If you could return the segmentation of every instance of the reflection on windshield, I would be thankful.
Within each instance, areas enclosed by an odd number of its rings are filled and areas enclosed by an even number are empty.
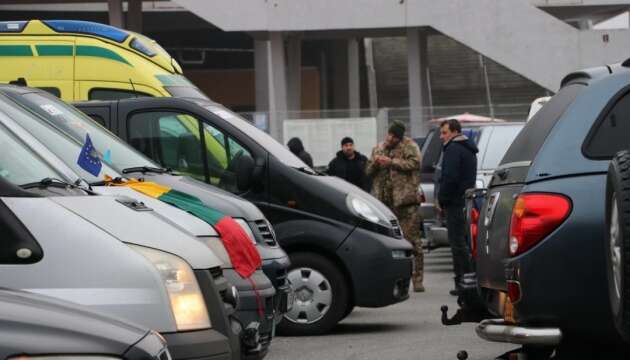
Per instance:
[[[256,127],[235,113],[226,108],[215,105],[204,105],[205,108],[214,114],[231,123],[240,129],[269,152],[273,156],[286,165],[298,169],[304,169],[308,172],[315,174],[313,170],[300,159],[292,153],[284,146],[274,139],[269,135]]]
[[[0,175],[6,180],[16,185],[20,185],[37,182],[47,177],[54,178],[61,178],[61,176],[50,167],[29,148],[22,142],[12,135],[8,129],[0,125],[0,146],[3,150],[0,153]],[[1,117],[6,118],[6,114],[0,114]]]
[[[102,161],[114,168],[118,172],[125,168],[142,166],[151,167],[161,167],[141,154],[100,125],[71,106],[42,93],[30,93],[22,96],[30,109],[40,115],[52,126],[69,136],[82,146],[88,133],[97,151],[101,156]],[[110,172],[109,176],[116,176]]]
[[[101,172],[98,176],[94,176],[80,167],[77,162],[85,138],[80,141],[75,141],[74,138],[64,131],[58,130],[34,113],[41,114],[44,118],[53,117],[62,117],[59,114],[65,105],[58,100],[51,100],[42,105],[53,105],[53,107],[48,106],[42,108],[26,101],[23,96],[17,96],[18,100],[22,103],[8,102],[3,107],[3,111],[33,136],[69,167],[79,176],[90,182],[100,181],[106,175],[114,177],[120,176],[118,171],[114,170],[105,163],[103,164]],[[102,159],[105,157],[104,152],[97,147],[97,152]],[[90,133],[90,137],[94,140],[92,133]]]

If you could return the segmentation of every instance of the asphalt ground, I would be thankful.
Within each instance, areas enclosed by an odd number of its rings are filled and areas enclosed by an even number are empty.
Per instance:
[[[516,349],[515,345],[491,343],[478,338],[474,331],[474,324],[465,324],[447,327],[440,323],[440,307],[445,304],[449,306],[451,316],[457,307],[456,298],[447,294],[453,286],[450,249],[437,249],[425,255],[425,293],[412,293],[410,299],[400,304],[378,309],[358,308],[337,326],[331,334],[317,337],[276,337],[266,358],[270,360],[326,360],[331,359],[364,360],[419,360],[456,360],[458,351],[466,350],[470,360],[493,359],[509,350]]]

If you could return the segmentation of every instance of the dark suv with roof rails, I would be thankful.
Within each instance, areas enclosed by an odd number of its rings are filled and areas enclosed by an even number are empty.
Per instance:
[[[478,222],[477,274],[480,288],[488,309],[502,320],[484,320],[477,328],[477,333],[487,340],[551,347],[577,339],[597,340],[604,343],[617,341],[609,305],[609,292],[606,278],[607,258],[612,256],[606,245],[605,207],[606,176],[610,161],[617,151],[630,147],[630,70],[626,64],[593,68],[569,74],[565,77],[557,94],[528,122],[512,144],[493,175]]]

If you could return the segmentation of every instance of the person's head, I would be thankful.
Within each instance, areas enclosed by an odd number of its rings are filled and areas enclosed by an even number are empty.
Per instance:
[[[344,155],[349,158],[353,157],[355,152],[354,147],[354,142],[352,138],[348,137],[344,137],[341,141],[341,149]]]
[[[303,151],[304,151],[304,147],[300,138],[294,137],[295,138],[291,138],[288,142],[287,145],[289,149],[293,154],[297,155]]]
[[[444,120],[440,125],[440,138],[444,144],[445,144],[452,139],[457,136],[461,134],[462,130],[461,124],[458,120],[454,119]]]
[[[403,139],[404,135],[406,129],[404,124],[398,121],[394,121],[392,125],[389,127],[388,132],[385,139],[385,145],[388,147],[393,147],[397,145]]]

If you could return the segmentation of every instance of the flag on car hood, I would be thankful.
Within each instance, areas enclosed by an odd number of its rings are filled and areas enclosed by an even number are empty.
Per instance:
[[[190,195],[153,182],[139,181],[135,179],[123,180],[115,180],[110,177],[106,177],[106,183],[113,186],[128,186],[134,190],[156,199],[170,204],[180,209],[188,212],[211,225],[216,229],[220,236],[236,272],[245,279],[250,278],[253,273],[260,267],[262,262],[259,253],[247,234],[233,218],[207,206],[199,199]]]

